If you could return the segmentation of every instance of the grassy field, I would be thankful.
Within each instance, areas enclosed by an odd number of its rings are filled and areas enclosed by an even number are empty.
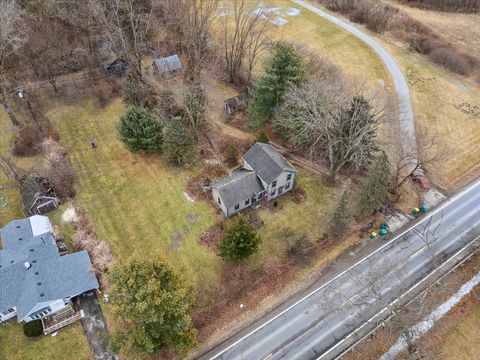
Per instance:
[[[442,347],[443,357],[446,360],[466,360],[479,359],[480,339],[479,333],[480,329],[480,306],[471,315],[467,315],[465,319],[458,324],[446,337],[445,342]]]
[[[414,107],[417,135],[417,142],[421,145],[424,139],[434,139],[439,148],[446,151],[449,155],[442,161],[434,164],[432,181],[438,186],[448,191],[454,190],[471,180],[479,170],[480,146],[480,87],[471,84],[431,64],[421,57],[375,35],[371,34],[392,54],[399,64],[408,80]],[[302,8],[298,16],[285,17],[289,24],[276,27],[275,32],[277,37],[302,44],[311,49],[324,55],[341,67],[344,72],[354,78],[359,78],[365,82],[367,89],[374,92],[385,93],[384,84],[388,87],[389,79],[382,64],[373,51],[355,37],[341,30],[337,26]],[[299,8],[290,1],[278,0],[273,2],[275,6]],[[398,132],[396,124],[390,124],[385,130],[386,138]],[[474,41],[475,36],[467,36],[463,33],[463,37],[471,37]],[[477,31],[475,26],[473,33]]]
[[[24,336],[22,326],[14,321],[6,326],[0,327],[0,360],[71,360],[75,359],[82,360],[94,359],[91,355],[86,337],[84,336],[82,327],[78,322],[60,331],[55,337],[49,336],[43,336],[36,338],[28,338]]]

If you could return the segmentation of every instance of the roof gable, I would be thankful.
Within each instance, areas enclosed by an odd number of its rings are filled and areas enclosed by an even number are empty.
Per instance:
[[[270,184],[284,172],[296,172],[296,170],[278,151],[274,149],[272,145],[257,142],[246,152],[243,158],[247,163],[258,175],[265,183]]]

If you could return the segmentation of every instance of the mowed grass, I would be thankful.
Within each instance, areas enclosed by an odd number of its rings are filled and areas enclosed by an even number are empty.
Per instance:
[[[61,330],[55,337],[49,336],[41,336],[37,338],[27,338],[23,333],[22,325],[13,320],[8,325],[0,327],[0,360],[71,360],[75,359],[82,360],[94,359],[90,352],[86,336],[83,334],[83,330],[79,322]]]
[[[215,255],[209,252],[197,243],[198,236],[214,222],[214,212],[207,204],[200,202],[190,202],[184,194],[186,180],[200,169],[184,169],[171,166],[158,155],[135,155],[126,150],[117,138],[115,125],[125,108],[120,98],[116,99],[103,108],[98,108],[91,102],[49,102],[47,115],[60,135],[62,144],[68,148],[70,160],[78,173],[77,200],[86,209],[95,226],[99,236],[111,245],[116,261],[123,261],[132,257],[162,259],[177,269],[187,271],[189,277],[196,285],[204,278],[216,277],[219,261]],[[97,142],[97,149],[92,149],[88,143],[91,138]]]
[[[472,314],[468,314],[463,321],[462,321],[453,329],[447,334],[445,342],[442,347],[442,352],[444,360],[469,360],[478,359],[480,346],[480,307],[478,307]]]

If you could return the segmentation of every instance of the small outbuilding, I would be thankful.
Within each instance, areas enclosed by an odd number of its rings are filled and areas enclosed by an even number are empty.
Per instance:
[[[155,74],[161,76],[166,77],[170,77],[174,76],[181,71],[181,63],[179,58],[176,54],[174,55],[157,59],[155,59],[152,65]]]
[[[47,179],[40,177],[36,174],[32,174],[22,180],[21,196],[24,209],[29,215],[40,215],[45,214],[58,208],[60,204],[59,198],[58,200],[53,189],[50,185]]]
[[[246,95],[242,94],[225,100],[224,103],[224,107],[225,113],[228,117],[229,116],[233,115],[240,111],[244,111],[246,109],[247,103],[247,99]]]
[[[105,68],[106,71],[109,76],[122,76],[127,72],[129,65],[127,61],[125,59],[121,58],[117,58]]]

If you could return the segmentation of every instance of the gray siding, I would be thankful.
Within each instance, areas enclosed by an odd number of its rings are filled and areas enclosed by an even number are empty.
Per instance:
[[[228,210],[225,205],[223,200],[221,198],[217,189],[213,188],[212,189],[212,196],[214,201],[222,210],[226,217],[227,216],[228,218]],[[218,199],[220,199],[220,204],[218,200]]]
[[[268,199],[270,200],[275,198],[291,190],[293,187],[295,179],[296,173],[292,172],[283,172],[276,180],[276,186],[274,187],[272,186],[273,182],[272,183],[268,185],[268,192],[269,196]],[[280,195],[279,191],[280,187],[282,189],[282,193]],[[289,180],[287,180],[289,174],[290,175],[291,175]],[[272,193],[275,189],[275,193],[273,196]],[[287,183],[289,185],[287,189],[286,187]]]

